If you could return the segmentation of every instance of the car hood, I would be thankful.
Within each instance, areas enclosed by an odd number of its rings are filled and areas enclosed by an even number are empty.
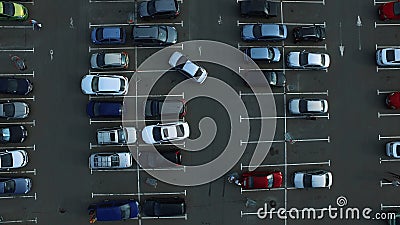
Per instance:
[[[300,56],[300,52],[291,52],[288,54],[287,61],[288,65],[291,66],[300,66],[299,61]]]
[[[303,180],[304,176],[304,174],[302,173],[295,173],[294,178],[294,184],[296,188],[304,188]]]
[[[146,126],[142,131],[142,138],[145,143],[150,144],[154,144],[155,142],[154,138],[153,137],[152,131],[154,127],[154,125],[150,125],[152,126]]]
[[[244,40],[253,39],[255,38],[253,33],[253,29],[254,25],[244,25],[242,29],[242,37]]]
[[[272,60],[273,62],[277,62],[279,61],[281,57],[281,53],[278,48],[274,47],[272,49],[274,53],[274,56]]]
[[[167,34],[168,32],[167,41],[165,41],[169,44],[175,44],[177,42],[177,38],[178,38],[177,32],[175,28],[170,26],[167,26]]]
[[[12,153],[13,163],[13,167],[15,167],[16,168],[25,166],[27,163],[27,153],[25,151],[21,150],[10,151],[11,155]]]
[[[136,142],[137,138],[136,131],[135,127],[124,127],[124,129],[126,136],[126,143],[128,144],[132,144]]]
[[[94,94],[94,92],[92,90],[92,86],[91,88],[92,82],[92,80],[94,76],[92,75],[87,75],[83,77],[81,81],[81,88],[83,93],[86,94]]]
[[[29,108],[27,104],[23,102],[14,102],[13,105],[14,103],[15,110],[14,117],[17,118],[26,118],[28,116],[29,112]]]
[[[149,16],[148,9],[148,2],[150,1],[144,1],[140,3],[138,7],[138,10],[140,17],[144,17]]]
[[[24,194],[29,192],[31,188],[31,179],[27,178],[14,178],[15,184],[16,182],[15,190],[15,194]]]
[[[97,59],[98,53],[93,53],[95,54],[92,54],[90,61],[91,67],[92,69],[96,69],[99,68],[97,64]]]

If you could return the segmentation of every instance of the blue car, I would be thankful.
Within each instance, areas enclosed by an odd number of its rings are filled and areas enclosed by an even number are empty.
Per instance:
[[[124,44],[126,41],[126,34],[125,30],[121,27],[97,27],[92,30],[91,37],[92,43],[97,44]]]
[[[286,25],[280,24],[247,24],[242,27],[242,31],[241,35],[243,41],[281,41],[286,39],[287,35],[287,29]]]
[[[89,101],[87,105],[87,114],[90,118],[107,117],[113,117],[118,118],[122,116],[123,107],[123,103],[121,102],[116,102],[96,101]]]
[[[139,205],[137,201],[133,200],[112,200],[106,201],[100,203],[92,204],[88,207],[89,214],[90,218],[90,223],[94,223],[96,221],[119,221],[138,217],[139,211]]]

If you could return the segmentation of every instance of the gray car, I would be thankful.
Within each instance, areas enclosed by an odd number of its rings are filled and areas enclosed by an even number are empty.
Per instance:
[[[108,53],[100,52],[102,53],[96,53],[92,54],[90,62],[91,64],[91,68],[94,69],[124,69],[128,68],[129,62],[129,58],[128,53],[124,52]]]
[[[279,62],[281,57],[281,55],[280,50],[276,47],[252,47],[244,50],[247,56],[256,61],[275,62]]]
[[[96,153],[92,154],[89,158],[89,168],[92,169],[119,169],[128,168],[132,166],[132,164],[133,158],[131,153],[129,152],[123,152],[119,153],[115,152],[111,152],[107,153]]]
[[[0,117],[10,119],[22,119],[27,117],[29,113],[29,105],[23,102],[7,102],[5,103],[0,103]]]
[[[109,128],[105,128],[97,130],[97,140],[98,144],[102,145],[115,144],[131,144],[135,143],[137,138],[136,135],[136,129],[133,127],[124,127],[120,126],[120,127]]]
[[[249,25],[244,25],[242,28],[242,40],[245,41],[278,41],[285,40],[287,36],[287,29],[286,25],[280,24],[247,24]]]
[[[29,192],[31,189],[31,183],[32,183],[30,178],[0,178],[0,194],[5,195],[25,194]]]
[[[137,25],[133,27],[132,36],[133,44],[139,46],[156,46],[171,45],[176,43],[178,35],[177,36],[177,31],[174,27],[170,26],[158,25]]]

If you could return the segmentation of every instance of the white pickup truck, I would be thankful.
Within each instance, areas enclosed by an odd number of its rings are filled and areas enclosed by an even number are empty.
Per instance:
[[[97,141],[99,145],[116,144],[132,144],[136,142],[137,138],[136,133],[136,129],[133,127],[124,127],[120,126],[120,127],[109,128],[105,128],[97,130]]]

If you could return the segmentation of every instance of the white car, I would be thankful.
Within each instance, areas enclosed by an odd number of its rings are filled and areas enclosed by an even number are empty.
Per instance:
[[[291,114],[298,115],[308,115],[323,114],[328,112],[328,104],[327,100],[323,99],[304,99],[296,98],[294,99],[290,99],[288,103],[289,111]]]
[[[3,152],[0,152],[0,169],[7,169],[20,168],[25,166],[28,162],[28,155],[26,151],[22,150],[13,150],[7,151],[7,150]]]
[[[132,144],[136,142],[136,129],[133,127],[125,127],[119,126],[121,127],[110,128],[106,128],[97,130],[97,140],[98,144],[102,145],[111,144]]]
[[[316,188],[331,187],[332,183],[332,176],[331,172],[326,171],[322,170],[319,170],[315,171],[295,172],[294,177],[294,182],[295,188]]]
[[[118,75],[87,75],[82,78],[81,85],[82,93],[90,95],[126,95],[128,91],[128,78]]]
[[[328,54],[322,53],[314,53],[303,51],[299,52],[289,52],[287,56],[287,66],[291,68],[308,69],[325,69],[329,67],[330,63],[330,58]]]
[[[94,69],[125,69],[128,67],[129,63],[129,57],[127,53],[126,52],[112,53],[106,53],[102,52],[100,53],[96,53],[92,54],[90,62],[91,64],[91,68]]]
[[[386,145],[386,152],[387,156],[396,158],[400,158],[400,141],[397,141],[393,142],[388,142]]]
[[[187,76],[196,80],[196,82],[200,83],[200,84],[204,82],[208,74],[206,70],[203,68],[192,62],[185,56],[182,53],[178,52],[174,52],[171,56],[169,60],[169,65],[173,67],[183,74]]]
[[[400,49],[398,48],[383,48],[385,49],[380,49],[376,51],[376,60],[378,65],[383,66],[399,66],[400,64]]]
[[[145,143],[150,144],[154,144],[166,142],[176,141],[183,140],[189,137],[190,132],[188,123],[184,122],[176,122],[174,123],[162,124],[146,126],[142,131],[142,138]]]
[[[89,168],[94,169],[119,169],[128,168],[132,166],[133,158],[131,153],[129,152],[125,152],[119,153],[115,152],[112,152],[108,153],[95,153],[89,156]]]

